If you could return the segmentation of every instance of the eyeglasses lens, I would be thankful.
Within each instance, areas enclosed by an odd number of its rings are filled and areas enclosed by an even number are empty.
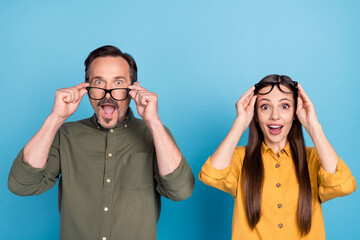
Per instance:
[[[113,98],[116,100],[123,100],[127,98],[127,93],[129,92],[125,89],[114,89],[111,93]]]
[[[104,97],[105,93],[106,92],[102,89],[94,88],[90,88],[88,92],[90,97],[96,100],[102,99]]]
[[[292,93],[295,91],[290,88],[290,87],[283,84],[278,84],[279,87],[282,92],[287,93]]]
[[[97,100],[103,99],[104,98],[106,93],[104,89],[96,88],[90,88],[88,92],[90,97],[91,98]],[[125,100],[127,97],[128,91],[125,89],[114,89],[112,90],[111,91],[111,95],[113,99],[120,101]]]

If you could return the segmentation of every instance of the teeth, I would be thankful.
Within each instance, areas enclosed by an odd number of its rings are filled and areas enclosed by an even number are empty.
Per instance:
[[[281,128],[283,126],[271,125],[270,124],[269,128]]]

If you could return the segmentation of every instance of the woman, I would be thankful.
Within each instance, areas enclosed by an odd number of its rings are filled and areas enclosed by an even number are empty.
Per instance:
[[[232,229],[232,239],[325,239],[325,231],[321,207],[321,203],[336,197],[347,195],[356,190],[356,182],[349,169],[336,153],[326,138],[318,121],[314,107],[301,85],[287,77],[274,74],[267,76],[245,93],[236,104],[237,117],[229,133],[214,153],[203,166],[199,175],[200,180],[206,184],[232,194],[235,200]],[[249,135],[247,147],[236,147],[242,135],[249,125]],[[305,147],[302,126],[306,129],[316,147]]]

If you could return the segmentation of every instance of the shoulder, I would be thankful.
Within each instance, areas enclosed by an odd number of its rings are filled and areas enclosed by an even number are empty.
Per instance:
[[[91,120],[91,118],[86,118],[88,119],[84,119],[76,121],[67,122],[63,124],[59,130],[59,133],[61,133],[65,134],[70,133],[74,134],[75,133],[82,132],[85,130],[91,130],[91,129],[95,130],[96,128],[92,125]]]

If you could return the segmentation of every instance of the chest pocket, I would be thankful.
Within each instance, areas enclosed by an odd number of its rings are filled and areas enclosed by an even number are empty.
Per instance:
[[[133,153],[129,156],[128,160],[122,163],[121,180],[121,187],[131,189],[139,189],[151,187],[153,186],[153,177],[154,173],[153,166],[153,158],[151,153],[147,152],[140,152],[138,153]]]

